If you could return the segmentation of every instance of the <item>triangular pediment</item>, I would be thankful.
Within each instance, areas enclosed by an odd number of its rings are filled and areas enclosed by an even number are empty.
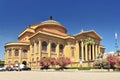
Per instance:
[[[83,31],[79,33],[74,35],[76,37],[82,35],[87,36],[85,37],[90,37],[95,38],[99,40],[102,40],[102,37],[97,34],[94,30],[90,30],[88,31]]]

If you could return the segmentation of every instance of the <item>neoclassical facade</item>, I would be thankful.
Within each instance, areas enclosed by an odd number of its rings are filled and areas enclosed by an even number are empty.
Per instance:
[[[8,65],[14,65],[18,63],[20,64],[22,63],[33,68],[39,67],[39,60],[43,57],[54,57],[56,58],[62,56],[68,57],[70,58],[72,62],[71,65],[78,65],[80,64],[80,60],[82,61],[82,65],[85,66],[88,61],[88,50],[90,50],[89,59],[90,62],[92,62],[97,59],[97,58],[100,53],[104,54],[105,47],[99,44],[102,39],[94,30],[84,31],[83,30],[80,32],[74,35],[71,35],[67,34],[67,29],[61,24],[57,21],[53,20],[50,18],[50,20],[47,20],[39,23],[33,24],[30,25],[21,32],[18,36],[18,41],[16,42],[9,42],[5,44],[5,64]],[[90,45],[90,47],[88,47],[87,43],[86,45],[84,40],[89,37],[92,38],[94,40],[95,44]]]

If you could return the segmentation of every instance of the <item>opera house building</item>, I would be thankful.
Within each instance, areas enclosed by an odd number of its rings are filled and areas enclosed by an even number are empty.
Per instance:
[[[80,61],[82,61],[82,65],[85,66],[87,66],[88,60],[92,63],[93,61],[97,59],[97,58],[100,53],[104,54],[105,48],[105,47],[100,44],[100,42],[102,39],[102,37],[100,36],[93,30],[84,31],[80,29],[82,31],[78,33],[71,35],[67,34],[67,30],[62,24],[57,21],[56,21],[51,18],[50,19],[39,23],[33,24],[30,25],[23,30],[18,36],[18,41],[14,42],[9,42],[5,44],[5,65],[14,65],[18,63],[20,64],[24,64],[31,67],[32,68],[36,68],[40,66],[39,64],[39,60],[43,57],[54,57],[56,58],[61,56],[68,57],[69,57],[72,63],[70,64],[72,65],[76,65],[76,66],[80,64]],[[92,38],[90,39],[94,40],[94,44],[86,44],[85,40],[88,38]],[[75,26],[73,29],[74,30]],[[89,52],[89,56],[88,54]]]

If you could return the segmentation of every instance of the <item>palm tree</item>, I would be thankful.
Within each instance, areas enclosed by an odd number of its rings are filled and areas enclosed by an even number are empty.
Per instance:
[[[95,44],[95,43],[94,39],[93,39],[89,37],[87,37],[84,41],[85,44],[89,46],[88,59],[88,66],[90,66],[90,56],[91,52],[90,49],[91,45]]]

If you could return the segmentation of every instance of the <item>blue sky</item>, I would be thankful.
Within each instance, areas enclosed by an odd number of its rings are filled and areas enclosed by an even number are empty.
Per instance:
[[[4,50],[4,46],[6,42],[12,42],[17,41],[18,34],[25,29],[28,25],[46,20],[48,20],[51,15],[53,16],[53,19],[58,21],[65,26],[65,27],[68,31],[68,34],[75,34],[80,32],[82,30],[80,29],[87,30],[95,30],[103,39],[100,43],[106,47],[106,52],[115,51],[115,46],[114,33],[117,32],[118,34],[118,47],[120,43],[120,0],[0,0],[0,43],[0,58],[3,58]]]

